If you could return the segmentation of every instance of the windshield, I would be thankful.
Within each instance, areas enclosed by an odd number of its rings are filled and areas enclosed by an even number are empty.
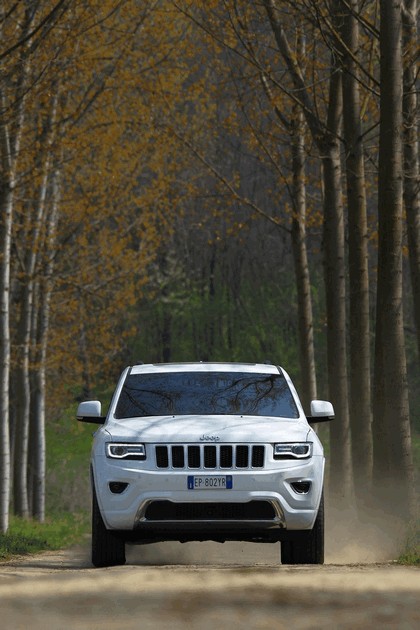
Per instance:
[[[169,372],[127,376],[116,409],[115,415],[117,419],[125,418],[170,415],[221,415],[246,415],[297,418],[299,414],[286,380],[282,374],[255,374],[235,372],[218,373],[214,372]]]

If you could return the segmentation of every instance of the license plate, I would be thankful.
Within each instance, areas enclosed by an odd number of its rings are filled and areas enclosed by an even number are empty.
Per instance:
[[[188,476],[188,489],[193,490],[210,490],[233,489],[233,480],[232,475],[222,476],[199,476],[195,475],[193,476]]]

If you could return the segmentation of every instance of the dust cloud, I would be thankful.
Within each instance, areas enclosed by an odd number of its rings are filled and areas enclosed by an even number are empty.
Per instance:
[[[359,517],[352,506],[345,510],[329,505],[326,511],[325,540],[326,549],[325,563],[334,565],[357,564],[372,564],[390,562],[397,558],[402,549],[406,533],[406,523],[397,520],[391,521],[388,515],[367,513]],[[280,543],[254,543],[234,542],[218,543],[209,541],[204,543],[196,542],[183,543],[171,542],[137,546],[127,546],[127,563],[136,565],[151,566],[177,565],[182,566],[198,566],[277,567],[280,563]]]
[[[358,514],[352,505],[347,509],[339,509],[329,506],[326,518],[325,542],[326,552],[325,562],[333,564],[354,564],[359,563],[364,564],[390,562],[396,559],[400,554],[404,546],[408,524],[396,518],[392,519],[386,512],[376,512],[366,509],[363,514]]]

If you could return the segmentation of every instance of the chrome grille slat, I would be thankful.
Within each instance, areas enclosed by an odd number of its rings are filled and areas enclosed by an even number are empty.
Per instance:
[[[244,470],[264,467],[265,445],[248,445],[240,444],[236,445],[224,444],[215,444],[195,445],[187,444],[185,445],[156,445],[155,450],[157,468],[162,469],[168,468],[198,470],[230,470],[235,469]]]

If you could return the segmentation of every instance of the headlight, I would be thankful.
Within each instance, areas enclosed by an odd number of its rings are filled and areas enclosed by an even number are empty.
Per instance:
[[[305,442],[303,443],[280,443],[274,445],[274,459],[303,459],[308,458],[312,456],[312,442]]]
[[[144,444],[116,443],[106,443],[106,453],[107,457],[112,458],[119,459],[142,460],[146,460],[146,452]]]

